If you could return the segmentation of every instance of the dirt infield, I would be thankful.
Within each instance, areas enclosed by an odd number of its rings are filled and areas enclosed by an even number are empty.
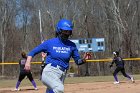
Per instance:
[[[129,81],[124,81],[119,84],[115,85],[111,82],[99,82],[89,83],[85,83],[69,84],[65,84],[65,93],[140,93],[140,81],[135,81],[137,82],[133,83]],[[28,86],[24,87],[20,87],[21,89],[22,90],[17,92],[12,90],[14,89],[12,88],[0,88],[0,93],[45,93],[45,86],[38,86],[39,90],[35,91],[32,86]]]

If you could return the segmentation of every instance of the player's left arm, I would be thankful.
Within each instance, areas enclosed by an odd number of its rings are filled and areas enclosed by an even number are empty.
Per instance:
[[[85,57],[81,58],[78,52],[78,50],[75,46],[74,48],[73,46],[72,57],[77,65],[81,65],[85,63],[86,63],[86,61]]]

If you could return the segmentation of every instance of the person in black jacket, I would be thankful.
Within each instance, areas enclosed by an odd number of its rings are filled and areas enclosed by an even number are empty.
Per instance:
[[[114,57],[112,62],[110,66],[110,69],[112,67],[115,62],[117,68],[115,70],[113,74],[115,80],[114,84],[119,84],[119,81],[117,77],[118,72],[122,71],[120,72],[122,73],[124,77],[126,77],[132,81],[134,84],[134,80],[132,76],[131,78],[128,74],[126,74],[124,66],[124,60],[119,56],[119,52],[117,51],[115,52],[113,52]]]
[[[21,55],[22,56],[20,60],[19,61],[20,71],[18,81],[17,80],[15,91],[19,91],[20,90],[19,87],[20,84],[23,79],[27,76],[30,81],[34,87],[35,90],[39,90],[38,89],[34,80],[32,76],[32,75],[31,71],[27,71],[24,69],[27,58],[27,57],[25,52],[22,52]]]

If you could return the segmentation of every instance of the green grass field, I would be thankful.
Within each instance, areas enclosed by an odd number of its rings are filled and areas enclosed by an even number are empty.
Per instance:
[[[67,77],[65,81],[66,84],[77,83],[87,83],[102,82],[113,82],[114,80],[113,76],[94,76],[90,77]],[[0,80],[0,88],[2,88],[15,87],[15,86],[17,79],[12,79],[14,80]],[[24,79],[21,84],[20,86],[30,86],[31,85],[32,86],[28,79]],[[118,78],[120,81],[124,81],[128,79],[126,78],[121,75],[119,75]],[[41,81],[37,79],[35,79],[35,80],[37,84],[37,86],[39,86],[43,85]],[[136,80],[140,80],[140,75],[133,75],[135,79]]]

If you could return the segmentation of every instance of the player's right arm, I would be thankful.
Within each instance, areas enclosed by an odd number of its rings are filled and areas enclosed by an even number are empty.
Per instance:
[[[24,69],[28,71],[31,69],[31,61],[33,57],[37,54],[41,52],[43,52],[47,50],[46,47],[47,49],[46,45],[47,45],[45,42],[39,45],[29,52],[25,66],[25,68]]]
[[[28,56],[26,61],[25,68],[24,69],[28,71],[30,71],[31,67],[31,64],[32,56]]]

